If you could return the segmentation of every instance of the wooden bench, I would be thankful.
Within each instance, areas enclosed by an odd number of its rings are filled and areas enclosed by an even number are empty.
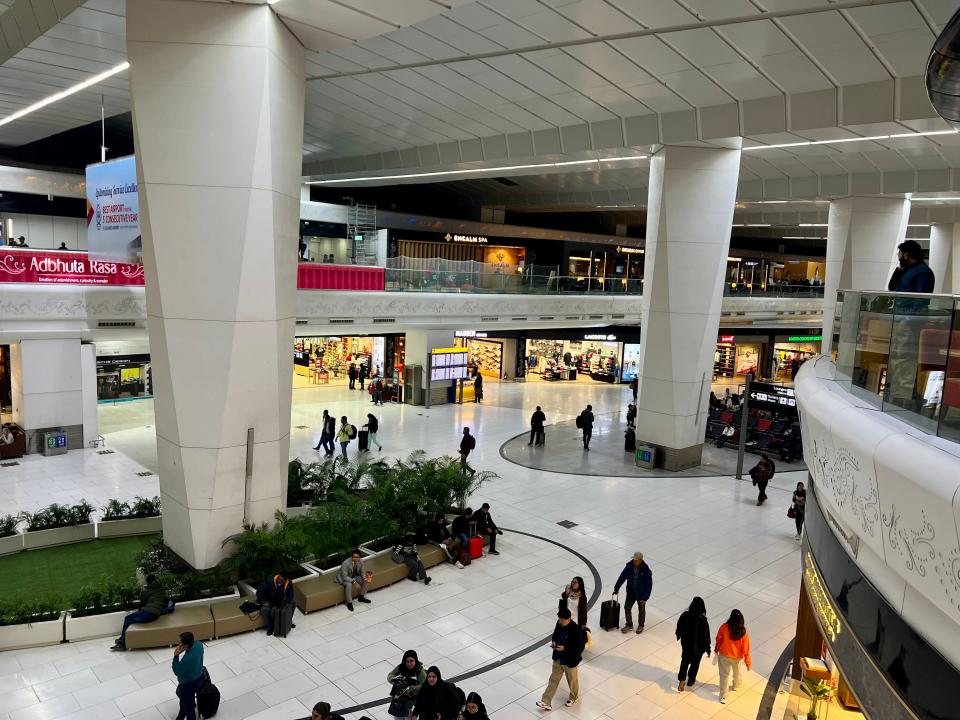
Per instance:
[[[250,596],[237,597],[211,603],[210,608],[214,623],[214,637],[220,638],[266,627],[266,619],[258,613],[251,618],[240,610],[240,606],[243,602],[253,600]]]
[[[126,632],[126,648],[137,649],[173,646],[179,643],[179,635],[183,632],[192,632],[196,640],[209,640],[214,638],[214,620],[209,604],[191,606],[178,606],[173,613],[160,616],[155,622],[131,625]],[[242,601],[238,598],[233,598],[237,605]]]

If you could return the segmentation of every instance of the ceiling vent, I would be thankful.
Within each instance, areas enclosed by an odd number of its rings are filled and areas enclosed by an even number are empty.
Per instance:
[[[348,325],[354,323],[354,319],[350,318],[331,318],[328,322],[332,325]]]
[[[497,317],[481,317],[479,322],[499,322],[499,318]]]
[[[540,315],[539,320],[553,320],[555,319],[554,316],[541,316]]]
[[[99,328],[126,328],[137,327],[136,321],[98,321],[97,326]]]
[[[396,318],[374,318],[373,321],[374,324],[390,324],[396,322]]]

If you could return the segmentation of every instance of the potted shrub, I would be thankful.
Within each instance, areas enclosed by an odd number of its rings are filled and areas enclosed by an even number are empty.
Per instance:
[[[83,587],[67,603],[71,609],[66,613],[64,623],[64,639],[70,641],[119,636],[125,615],[137,606],[140,589],[136,580],[132,578],[126,582],[103,583]]]
[[[18,532],[17,527],[20,521],[20,516],[7,514],[0,516],[0,556],[14,553],[23,550],[23,536]]]
[[[303,565],[308,555],[303,519],[290,519],[283,513],[277,512],[275,525],[271,527],[266,524],[244,526],[243,531],[226,539],[222,545],[232,544],[232,552],[222,563],[223,569],[237,577],[244,586],[255,587],[266,578],[282,570],[288,573],[294,583],[316,574],[314,570]]]
[[[59,608],[59,598],[40,598],[10,603],[0,607],[0,651],[60,643],[63,639],[63,624],[64,614]]]
[[[147,498],[137,496],[131,504],[114,499],[110,500],[100,511],[100,520],[97,524],[97,536],[101,538],[107,538],[158,533],[162,531],[161,502],[159,497]]]
[[[801,690],[812,699],[806,716],[807,720],[818,720],[819,714],[819,705],[824,700],[829,701],[833,694],[834,690],[831,684],[827,681],[804,677],[801,686]]]
[[[80,542],[94,539],[96,527],[90,521],[89,517],[94,508],[83,499],[79,504],[71,506],[60,505],[55,503],[35,513],[22,513],[22,519],[28,523],[24,535],[24,548],[31,549]]]

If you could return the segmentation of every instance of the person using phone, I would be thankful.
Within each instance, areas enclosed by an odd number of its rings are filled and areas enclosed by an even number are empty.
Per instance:
[[[582,659],[583,639],[580,627],[571,621],[571,610],[565,607],[559,610],[557,614],[558,619],[551,639],[552,657],[553,661],[551,674],[541,699],[536,702],[538,708],[548,711],[552,710],[552,701],[562,677],[566,677],[570,693],[564,706],[571,707],[577,704],[579,696],[578,666]]]
[[[184,632],[179,635],[180,642],[175,648],[172,663],[172,669],[177,678],[178,684],[176,693],[180,702],[178,715],[175,720],[196,720],[196,695],[203,685],[203,663],[204,649],[202,643],[196,643],[192,632]]]

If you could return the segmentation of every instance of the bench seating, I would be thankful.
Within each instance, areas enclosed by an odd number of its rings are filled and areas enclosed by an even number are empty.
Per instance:
[[[211,603],[210,608],[214,622],[214,637],[219,638],[237,634],[266,627],[266,619],[259,613],[252,619],[240,610],[240,605],[244,602],[250,600],[250,596],[245,596]]]
[[[345,601],[343,587],[335,582],[336,573],[333,572],[294,584],[295,603],[302,613],[307,613],[333,606]],[[406,565],[395,563],[389,553],[384,553],[378,556],[364,560],[364,569],[373,572],[373,578],[367,590],[375,590],[405,579],[408,571]],[[445,552],[433,544],[421,544],[416,547],[421,560],[427,568],[433,567],[443,562],[446,558]]]
[[[192,632],[196,640],[209,640],[214,638],[214,620],[209,603],[195,606],[178,606],[174,612],[161,616],[152,623],[130,625],[126,634],[126,645],[128,649],[137,649],[173,646],[179,643],[179,635],[183,632]],[[233,598],[237,605],[241,602],[239,598]]]

